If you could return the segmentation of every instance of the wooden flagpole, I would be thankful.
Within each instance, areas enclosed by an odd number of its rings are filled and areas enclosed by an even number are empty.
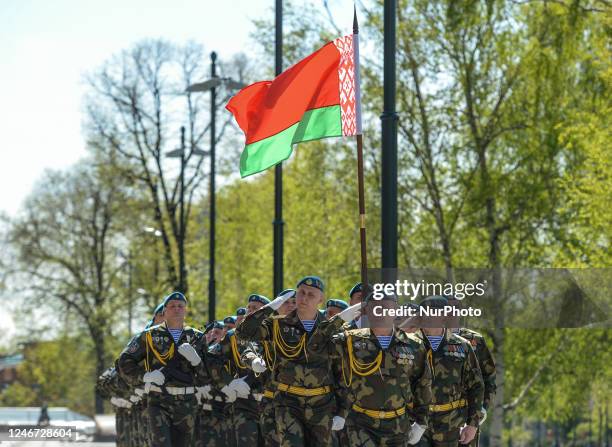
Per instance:
[[[361,121],[360,75],[359,74],[359,46],[358,35],[359,31],[356,11],[356,7],[354,4],[354,11],[353,30],[354,38],[353,43],[354,53],[355,75],[356,114],[357,126],[356,143],[357,141],[357,165],[358,187],[359,209],[360,238],[361,258],[361,282],[363,286],[364,293],[362,295],[362,300],[368,294],[370,289],[368,281],[367,262],[366,214],[365,209],[364,174],[363,151],[363,139]]]

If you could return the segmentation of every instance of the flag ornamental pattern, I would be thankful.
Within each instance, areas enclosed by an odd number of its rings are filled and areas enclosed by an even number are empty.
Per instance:
[[[338,38],[334,40],[334,44],[340,53],[340,61],[338,69],[340,96],[340,102],[342,129],[342,136],[351,136],[357,133],[356,91],[355,84],[356,79],[355,72],[353,41],[353,35]]]
[[[289,158],[294,144],[324,138],[356,135],[360,130],[360,109],[358,77],[358,51],[357,36],[350,35],[336,39],[287,69],[273,80],[254,83],[241,90],[228,102],[227,107],[246,136],[246,143],[240,161],[240,174],[244,177],[263,171]]]

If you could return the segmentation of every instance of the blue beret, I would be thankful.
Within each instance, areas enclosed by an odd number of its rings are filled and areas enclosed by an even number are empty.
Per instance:
[[[295,298],[296,294],[296,290],[291,288],[284,290],[277,295],[277,297],[279,297],[289,293],[293,293],[292,294],[291,298]]]
[[[324,284],[322,280],[317,276],[306,276],[299,281],[296,286],[296,290],[299,286],[304,285],[314,287],[324,292]]]
[[[156,316],[161,313],[163,312],[164,308],[164,302],[161,302],[155,309],[153,315]]]
[[[241,307],[237,309],[236,314],[238,316],[245,316],[247,312],[247,309],[245,307]]]
[[[349,292],[349,298],[353,296],[352,295],[358,292],[362,292],[363,290],[363,286],[361,282],[358,282],[353,286]]]
[[[264,296],[263,295],[255,294],[251,294],[248,298],[248,302],[258,302],[263,304],[266,305],[270,303],[270,300]]]
[[[227,316],[229,317],[225,317],[223,321],[224,324],[236,324],[236,317],[234,316]]]
[[[187,300],[185,296],[180,292],[174,292],[165,297],[165,298],[163,302],[163,307],[167,306],[168,302],[174,300],[182,301],[186,303],[187,303]]]
[[[343,300],[337,299],[331,299],[326,302],[326,308],[333,307],[335,307],[339,308],[343,310],[348,308],[348,304]]]
[[[224,329],[225,326],[223,322],[221,321],[214,321],[212,324],[212,328],[215,329]]]

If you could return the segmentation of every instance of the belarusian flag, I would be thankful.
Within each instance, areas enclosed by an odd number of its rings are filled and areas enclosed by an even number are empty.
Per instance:
[[[349,35],[335,40],[286,70],[272,81],[261,81],[244,88],[231,99],[226,107],[233,115],[246,136],[246,146],[241,156],[240,173],[244,177],[260,172],[289,158],[292,152],[292,145],[301,142],[331,137],[349,136],[361,133],[361,118],[359,88],[358,35]]]

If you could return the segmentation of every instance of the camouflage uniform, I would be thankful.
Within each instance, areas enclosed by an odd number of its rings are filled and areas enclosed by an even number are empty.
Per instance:
[[[483,336],[478,332],[465,328],[460,328],[456,333],[463,338],[469,341],[476,355],[483,378],[484,384],[484,389],[483,408],[488,411],[495,396],[496,388],[496,371],[495,362]],[[476,447],[478,444],[479,433],[474,440],[468,445],[472,447]]]
[[[332,445],[331,425],[336,409],[335,379],[331,367],[331,361],[333,346],[331,339],[333,334],[340,330],[343,320],[335,317],[328,321],[323,321],[319,312],[316,313],[314,326],[311,332],[306,331],[295,310],[286,316],[271,316],[273,309],[264,307],[246,317],[236,330],[238,337],[249,341],[270,342],[273,359],[272,364],[268,366],[273,370],[273,379],[277,384],[275,395],[275,417],[281,446],[301,446],[306,445],[327,446]]]
[[[266,447],[278,447],[280,444],[276,428],[274,397],[275,389],[271,371],[268,369],[259,376],[263,393],[263,397],[260,403],[260,413],[259,420],[260,432],[262,440],[262,444]],[[253,343],[248,346],[244,351],[242,357],[243,362],[248,362],[251,364],[256,355],[260,355],[260,351],[253,348],[257,345]],[[266,351],[270,354],[270,342],[263,342],[267,345],[264,349],[264,356]],[[267,364],[272,364],[273,359],[264,357]]]
[[[256,345],[237,338],[233,328],[216,344],[210,347],[209,352],[210,357],[215,359],[215,367],[211,367],[211,373],[214,383],[219,389],[228,384],[234,379],[242,377],[252,390],[248,398],[238,398],[231,406],[230,428],[228,434],[230,438],[229,442],[235,445],[257,445],[260,437],[259,426],[259,402],[255,396],[261,397],[263,391],[261,382],[250,368],[253,359],[262,355]]]
[[[470,342],[454,334],[449,330],[445,330],[442,340],[437,350],[433,351],[426,337],[420,332],[415,334],[423,340],[432,358],[433,368],[433,378],[432,389],[433,397],[430,409],[430,425],[417,445],[421,447],[445,447],[458,446],[461,427],[466,424],[478,427],[482,406],[484,390],[484,384],[476,356],[471,346]]]
[[[109,399],[116,397],[124,399],[127,405],[130,407],[133,405],[126,399],[130,396],[129,390],[129,386],[122,380],[114,366],[106,370],[98,379],[96,385],[96,391],[103,399]],[[120,407],[114,407],[115,415],[116,441],[117,447],[129,447],[131,444],[130,422],[131,412],[130,408]]]
[[[151,385],[147,400],[147,415],[151,432],[151,445],[169,447],[190,446],[192,442],[197,404],[194,386],[209,383],[209,376],[206,366],[206,344],[201,332],[189,327],[185,326],[176,344],[165,323],[152,327],[135,336],[121,354],[118,361],[118,368],[123,378],[133,386],[143,387],[143,377],[146,372],[161,369],[166,381],[161,387]],[[178,353],[178,347],[183,343],[190,343],[198,353],[202,361],[195,367],[185,358]]]
[[[412,421],[406,410],[411,407],[416,422],[423,426],[427,425],[429,406],[432,396],[431,383],[432,377],[425,347],[421,339],[400,331],[395,332],[387,349],[383,350],[373,332],[367,328],[347,331],[334,336],[336,350],[335,367],[341,377],[342,395],[340,415],[346,418],[349,445],[366,447],[383,445],[388,446],[403,446],[406,442],[405,434],[409,432]],[[353,361],[368,365],[367,371],[357,366],[353,369]],[[377,359],[380,359],[380,366],[376,369]]]

